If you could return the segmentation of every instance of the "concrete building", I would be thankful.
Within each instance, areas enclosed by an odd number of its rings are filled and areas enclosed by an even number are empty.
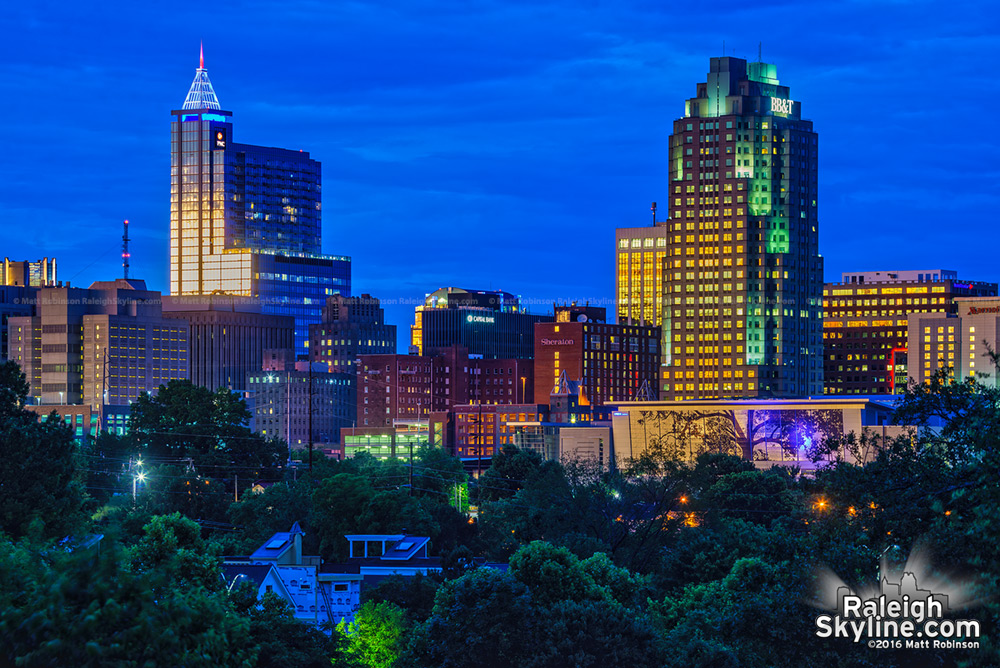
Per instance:
[[[875,445],[906,432],[907,427],[890,425],[895,404],[893,398],[887,396],[876,399],[862,397],[819,398],[776,400],[720,400],[631,402],[617,405],[612,415],[615,456],[620,463],[649,451],[683,461],[693,461],[702,453],[721,453],[739,456],[763,468],[778,464],[809,470],[837,458],[853,461],[868,461],[875,453]],[[866,431],[875,439],[866,450],[856,453],[841,449],[824,456],[817,455],[824,443],[853,433],[859,438]]]
[[[266,436],[279,438],[287,442],[291,450],[307,450],[311,444],[315,450],[338,445],[342,428],[352,425],[354,420],[353,399],[353,379],[347,374],[329,372],[326,364],[294,360],[294,352],[290,349],[265,351],[262,370],[248,375],[248,402],[252,407],[254,431]]]
[[[37,289],[33,287],[0,285],[0,362],[8,360],[8,320],[13,317],[31,316],[34,309],[34,303],[36,299]]]
[[[322,310],[321,322],[310,326],[310,359],[315,362],[325,362],[331,372],[355,373],[354,363],[360,355],[383,354],[396,354],[396,325],[386,324],[383,310],[378,299],[368,294],[364,294],[359,297],[346,297],[338,294],[328,298]]]
[[[997,295],[997,284],[959,280],[957,272],[943,269],[924,270],[845,272],[840,283],[829,283],[824,286],[824,394],[877,394],[902,393],[907,383],[908,350],[909,346],[908,319],[911,314],[957,314],[957,298]]]
[[[5,257],[0,268],[0,286],[53,287],[57,285],[56,258],[46,258],[36,261],[12,261]]]
[[[729,57],[711,58],[706,82],[697,84],[696,95],[685,102],[684,116],[674,121],[670,144],[670,220],[664,281],[663,354],[664,367],[660,396],[670,399],[703,399],[725,397],[800,397],[822,393],[822,307],[823,261],[818,249],[818,138],[811,121],[802,118],[802,103],[792,99],[789,87],[778,82],[775,65]]]
[[[128,405],[143,392],[154,392],[161,384],[188,377],[188,327],[185,322],[162,317],[160,293],[146,289],[144,281],[135,278],[93,283],[89,289],[52,287],[39,289],[33,316],[9,318],[9,357],[20,365],[30,384],[30,402],[43,405]]]
[[[163,298],[163,317],[185,321],[189,329],[189,369],[191,382],[214,391],[221,388],[239,392],[247,391],[247,375],[260,371],[264,351],[270,349],[291,349],[294,345],[294,317],[262,314],[260,303],[251,298],[228,295],[207,295],[203,296],[167,296]]]

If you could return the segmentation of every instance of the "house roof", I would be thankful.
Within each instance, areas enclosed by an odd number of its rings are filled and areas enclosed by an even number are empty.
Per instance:
[[[407,561],[413,558],[429,541],[428,537],[405,536],[391,547],[381,556],[381,560]]]
[[[272,535],[263,545],[250,555],[250,560],[275,560],[281,557],[286,551],[292,547],[295,534],[305,535],[297,521],[296,521],[288,532],[279,532]]]
[[[255,583],[259,589],[261,587],[268,573],[274,567],[269,564],[264,565],[238,564],[223,564],[222,569],[222,576],[227,586],[233,583],[240,577],[247,579]]]

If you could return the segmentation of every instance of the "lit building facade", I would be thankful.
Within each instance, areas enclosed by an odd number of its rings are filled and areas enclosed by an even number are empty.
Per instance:
[[[364,294],[359,297],[348,297],[337,295],[328,298],[322,310],[321,322],[310,326],[310,360],[326,363],[331,371],[354,374],[354,365],[359,355],[380,354],[395,354],[397,347],[397,326],[385,323],[384,311],[378,299],[368,294]]]
[[[960,297],[955,299],[955,314],[914,313],[908,316],[908,379],[920,385],[928,382],[935,373],[942,369],[949,369],[949,376],[959,379],[978,376],[981,381],[995,387],[1000,385],[999,374],[988,355],[989,350],[998,351],[998,335],[1000,331],[1000,297]]]
[[[14,261],[4,258],[0,272],[0,285],[9,286],[49,287],[57,285],[56,258],[46,258],[36,261]]]
[[[517,296],[501,291],[480,291],[448,287],[442,288],[427,296],[424,304],[415,309],[415,322],[411,329],[411,350],[419,354],[428,355],[456,345],[466,348],[470,355],[478,355],[488,359],[532,358],[534,353],[534,325],[539,322],[552,322],[553,316],[524,313]]]
[[[670,217],[664,285],[662,397],[669,399],[698,399],[718,397],[792,397],[819,394],[822,390],[822,259],[818,252],[817,179],[818,139],[811,122],[801,117],[801,102],[791,99],[789,88],[778,82],[775,65],[729,57],[711,58],[707,82],[698,84],[696,97],[687,100],[684,117],[674,121],[670,144]]]
[[[327,297],[336,294],[350,295],[350,258],[321,254],[321,167],[308,153],[233,142],[232,112],[222,110],[202,61],[182,108],[171,112],[171,221],[170,290],[172,295],[199,295],[225,293],[259,299],[264,314],[293,316],[296,321],[296,349],[303,354],[307,353],[308,325],[320,322],[320,311]]]
[[[34,314],[29,317],[14,317],[9,320],[10,358],[19,364],[29,383],[31,403],[44,405],[128,405],[143,392],[154,392],[172,379],[188,379],[188,326],[186,322],[162,317],[160,292],[147,290],[144,282],[137,279],[95,282],[89,289],[71,288],[43,288],[38,290]]]
[[[824,285],[824,394],[873,394],[902,393],[907,387],[909,354],[908,318],[912,314],[955,314],[958,310],[956,298],[997,295],[997,284],[959,280],[956,271],[934,269],[924,270],[845,272],[840,283],[832,283]],[[914,359],[918,362],[917,375],[923,371],[923,352]]]
[[[534,396],[539,399],[547,398],[559,388],[561,376],[579,383],[587,400],[595,407],[608,402],[635,400],[642,397],[655,398],[661,356],[659,327],[638,325],[609,324],[593,317],[582,321],[572,315],[571,309],[556,307],[556,323],[538,323],[535,328],[535,383]]]
[[[669,220],[654,226],[616,229],[616,292],[617,320],[618,324],[662,325],[663,275],[668,242],[670,237]]]
[[[264,350],[293,348],[294,342],[294,319],[289,316],[268,315],[261,313],[261,305],[254,299],[230,295],[182,296],[163,297],[163,317],[187,322],[189,329],[189,378],[193,384],[202,386],[214,391],[220,388],[241,392],[246,391],[248,374],[260,371]]]

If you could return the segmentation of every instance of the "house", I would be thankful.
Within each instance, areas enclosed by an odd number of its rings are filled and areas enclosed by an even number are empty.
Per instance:
[[[322,564],[321,572],[340,577],[351,575],[359,577],[365,586],[370,586],[395,575],[411,577],[419,573],[424,575],[441,570],[441,558],[428,556],[429,538],[402,534],[361,534],[345,536],[350,546],[348,561],[337,564]]]
[[[247,579],[258,585],[258,598],[269,592],[275,593],[291,605],[296,619],[319,625],[329,622],[335,624],[343,620],[350,622],[360,603],[360,575],[347,573],[328,573],[319,571],[323,560],[318,556],[304,555],[302,551],[302,530],[297,521],[289,531],[276,533],[252,554],[244,557],[225,557],[223,565],[223,573],[228,587],[232,587],[236,580]]]

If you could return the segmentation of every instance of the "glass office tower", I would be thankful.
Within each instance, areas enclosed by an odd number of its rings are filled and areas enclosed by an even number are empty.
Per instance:
[[[694,399],[728,397],[796,397],[822,394],[822,313],[823,263],[818,251],[817,180],[818,139],[811,122],[801,117],[801,102],[792,99],[789,88],[778,83],[775,65],[729,57],[711,58],[707,82],[697,84],[697,96],[686,101],[685,116],[675,121],[670,141],[670,227],[664,273],[662,399]]]
[[[308,350],[308,325],[319,322],[322,307],[329,295],[350,295],[350,258],[321,254],[321,166],[306,152],[234,143],[232,113],[222,109],[202,60],[182,108],[171,112],[171,235],[170,292],[174,295],[236,294],[260,299],[262,313],[292,315],[296,318],[296,351],[304,355]]]

